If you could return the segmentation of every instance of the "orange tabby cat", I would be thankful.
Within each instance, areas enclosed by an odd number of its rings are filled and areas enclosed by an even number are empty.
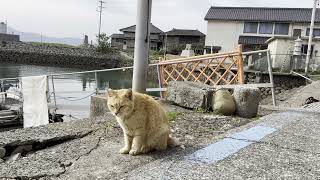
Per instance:
[[[170,130],[168,121],[164,110],[159,103],[155,101],[152,97],[140,93],[134,92],[130,89],[115,90],[109,89],[108,92],[108,106],[113,115],[115,115],[118,122],[123,130],[125,146],[121,149],[120,148],[120,153],[124,154],[137,155],[143,153],[147,153],[153,150],[166,150],[168,145],[177,145],[177,141],[169,136]]]

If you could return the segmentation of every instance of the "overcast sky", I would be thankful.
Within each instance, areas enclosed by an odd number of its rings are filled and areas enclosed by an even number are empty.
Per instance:
[[[91,39],[98,32],[98,11],[97,13],[98,0],[0,0],[0,21],[8,20],[8,25],[20,31],[29,32],[42,33],[46,35],[58,37],[81,37],[87,33]],[[174,27],[179,28],[198,29],[206,34],[206,24],[204,18],[210,6],[243,6],[288,7],[304,7],[311,8],[314,0],[153,0],[152,19],[153,24],[157,26],[164,31],[168,31]],[[103,22],[102,31],[108,34],[117,33],[119,29],[135,24],[136,18],[136,6],[137,0],[104,0],[107,2],[103,14]]]

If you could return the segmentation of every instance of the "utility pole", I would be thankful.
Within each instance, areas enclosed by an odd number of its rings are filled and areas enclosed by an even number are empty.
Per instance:
[[[307,53],[305,68],[305,72],[306,76],[308,74],[308,70],[311,56],[312,44],[313,33],[315,17],[316,11],[318,0],[314,0],[314,3],[312,13],[310,29],[309,34],[308,48]]]
[[[137,0],[137,14],[135,38],[135,47],[134,58],[133,81],[133,90],[141,93],[145,93],[146,92],[148,61],[149,57],[150,35],[150,27],[152,3],[152,0]]]
[[[98,34],[99,36],[98,37],[100,38],[101,31],[101,27],[102,15],[103,9],[106,8],[102,5],[105,3],[107,3],[101,0],[99,1],[100,5],[98,6],[99,8],[99,10],[97,10],[99,13],[99,30]]]
[[[164,59],[166,59],[167,47],[167,33],[165,33],[165,39],[164,52]]]

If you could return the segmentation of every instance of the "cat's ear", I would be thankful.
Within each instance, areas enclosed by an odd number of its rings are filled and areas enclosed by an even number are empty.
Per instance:
[[[132,89],[128,89],[126,93],[126,97],[131,100],[133,99],[132,96],[133,98],[133,94]]]
[[[114,96],[114,90],[113,90],[109,88],[107,91],[107,96],[110,97]]]

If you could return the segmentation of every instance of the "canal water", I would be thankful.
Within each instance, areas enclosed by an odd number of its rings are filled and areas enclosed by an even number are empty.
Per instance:
[[[72,119],[80,119],[89,117],[90,103],[90,97],[95,91],[96,85],[94,73],[87,73],[85,74],[54,76],[54,87],[56,92],[56,96],[58,108],[58,113],[64,114],[66,115],[65,120]],[[30,65],[6,63],[0,63],[0,78],[8,78],[54,74],[76,72],[92,70],[94,69],[89,67],[83,68],[56,67],[44,66]],[[103,91],[107,88],[118,89],[131,88],[132,84],[132,70],[121,71],[101,72],[97,73],[98,81],[98,89]],[[148,88],[154,88],[158,87],[158,83],[156,71],[153,71],[153,73],[149,73],[148,80]],[[52,89],[52,82],[50,78],[49,85],[51,91]],[[156,96],[159,94],[157,93],[151,94]],[[53,99],[53,95],[51,93],[51,99]],[[49,105],[52,106],[53,102]]]

